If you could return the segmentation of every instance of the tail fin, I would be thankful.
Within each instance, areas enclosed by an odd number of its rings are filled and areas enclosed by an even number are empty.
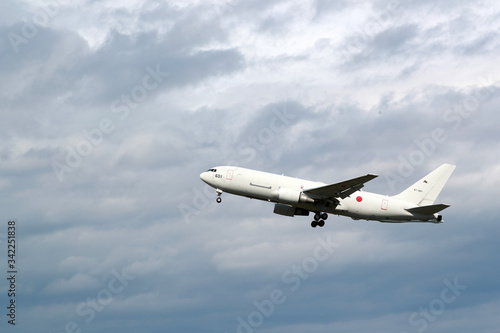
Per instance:
[[[456,165],[444,164],[439,167],[399,194],[394,197],[411,202],[419,206],[433,205],[437,197],[455,169]]]

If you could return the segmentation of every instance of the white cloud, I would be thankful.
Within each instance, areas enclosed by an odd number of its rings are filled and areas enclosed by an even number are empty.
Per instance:
[[[40,294],[49,295],[58,294],[78,291],[87,290],[98,287],[99,285],[97,280],[86,275],[79,273],[68,279],[59,279],[51,283],[41,290]]]
[[[470,325],[487,331],[495,328],[494,314],[499,291],[492,280],[498,246],[497,215],[499,134],[495,123],[499,103],[498,38],[500,8],[494,1],[443,3],[402,1],[397,2],[261,1],[130,1],[118,3],[60,1],[57,13],[15,50],[7,37],[0,44],[2,121],[0,125],[0,219],[18,218],[22,273],[23,323],[33,330],[62,331],[67,321],[74,320],[84,329],[99,331],[134,329],[219,332],[236,330],[237,319],[256,311],[253,301],[265,299],[274,288],[290,289],[282,280],[282,273],[313,255],[319,237],[330,235],[339,246],[294,293],[287,293],[287,301],[258,330],[288,331],[359,330],[408,330],[408,314],[429,303],[428,290],[440,290],[443,279],[457,276],[470,286],[463,298],[447,311],[434,326],[437,330],[471,331],[458,319],[470,308],[480,315]],[[215,191],[206,192],[197,175],[211,166],[232,163],[328,183],[370,172],[381,174],[365,190],[392,194],[406,187],[441,163],[456,163],[458,168],[440,197],[450,205],[443,225],[395,225],[364,222],[331,216],[323,230],[311,229],[309,217],[291,219],[272,214],[272,204],[223,194],[223,204],[215,204]],[[107,286],[112,271],[124,268],[135,277],[89,327],[75,312],[76,306]],[[407,176],[391,188],[383,172],[397,172],[398,166],[435,128],[443,128],[447,137]],[[22,4],[4,3],[0,12],[0,35],[23,34],[23,18],[43,10],[44,2],[30,1]],[[90,139],[84,134],[98,128],[102,118],[111,120],[115,128],[101,139],[60,181],[52,168],[53,162],[67,163],[69,147],[75,151]],[[288,112],[292,117],[268,144],[250,145],[278,112]],[[142,101],[140,94],[149,67],[167,75]],[[191,205],[195,212],[187,222],[180,212],[181,205]],[[47,304],[46,317],[38,314],[41,304]]]

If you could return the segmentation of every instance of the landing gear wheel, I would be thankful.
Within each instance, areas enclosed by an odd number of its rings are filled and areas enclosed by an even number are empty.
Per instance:
[[[325,225],[325,221],[328,217],[328,214],[326,213],[316,213],[314,216],[314,220],[311,224],[311,225],[313,228],[318,227],[316,226],[322,227]]]
[[[219,189],[216,189],[217,197],[216,201],[217,203],[221,203],[222,200],[220,196],[222,195],[223,191]]]

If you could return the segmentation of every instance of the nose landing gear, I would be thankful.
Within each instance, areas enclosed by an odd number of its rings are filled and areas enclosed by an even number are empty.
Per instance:
[[[322,227],[325,225],[325,221],[328,217],[328,214],[326,213],[317,213],[314,215],[314,219],[311,223],[311,227],[316,228],[317,226]]]
[[[223,194],[222,190],[218,189],[216,190],[217,196],[216,201],[217,203],[221,203],[222,200],[221,197],[222,192]]]

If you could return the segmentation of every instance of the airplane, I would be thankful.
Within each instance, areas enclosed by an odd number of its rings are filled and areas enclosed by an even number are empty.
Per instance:
[[[423,222],[440,223],[444,222],[442,215],[436,214],[450,206],[446,204],[434,204],[437,197],[455,169],[456,165],[444,164],[439,167],[397,195],[389,196],[362,191],[364,184],[378,176],[374,174],[369,174],[333,184],[328,184],[301,179],[233,166],[220,166],[211,168],[200,174],[201,180],[216,189],[218,204],[222,201],[221,194],[225,192],[236,195],[275,203],[274,208],[274,213],[290,217],[297,216],[309,216],[310,211],[314,213],[314,219],[311,223],[312,228],[323,227],[329,214],[351,217],[355,220],[369,220],[392,223],[415,222]]]

